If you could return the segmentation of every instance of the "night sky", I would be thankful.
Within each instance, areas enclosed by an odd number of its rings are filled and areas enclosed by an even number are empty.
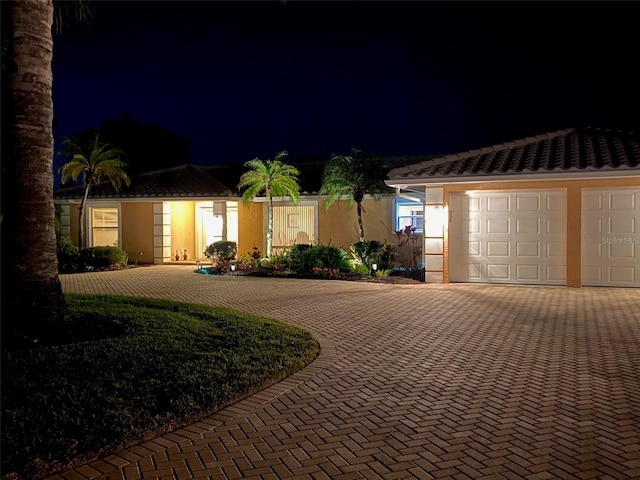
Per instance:
[[[392,156],[453,153],[571,127],[636,128],[640,122],[640,75],[637,71],[640,40],[633,2],[381,2],[307,1],[302,0],[248,2],[93,1],[93,15],[88,24],[74,25],[55,37],[53,70],[57,150],[63,137],[100,126],[103,120],[128,115],[141,122],[150,122],[192,140],[191,164],[239,164],[255,157],[272,158],[277,151],[288,150],[290,158],[313,156],[327,160],[332,153],[345,154],[353,147],[368,153]]]

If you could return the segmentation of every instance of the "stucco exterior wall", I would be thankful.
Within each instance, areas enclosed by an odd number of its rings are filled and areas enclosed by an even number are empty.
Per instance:
[[[69,204],[69,215],[70,219],[69,232],[69,239],[73,245],[78,246],[79,224],[79,204]]]
[[[484,191],[499,190],[517,190],[534,189],[539,190],[557,188],[565,189],[567,193],[567,249],[566,253],[567,267],[566,283],[568,287],[581,287],[582,241],[582,227],[581,223],[582,213],[582,188],[634,187],[640,186],[640,177],[621,178],[574,180],[527,181],[507,182],[493,182],[452,184],[444,185],[444,196],[445,208],[449,206],[451,193],[478,190]],[[444,257],[444,266],[443,279],[445,283],[449,283],[449,241],[448,228],[445,226]]]
[[[262,255],[265,256],[266,246],[266,239],[263,226],[266,215],[265,203],[254,203],[246,205],[240,201],[238,208],[238,256],[250,252],[254,245],[258,247]]]
[[[129,259],[129,263],[143,263],[148,264],[153,263],[153,214],[152,203],[125,203],[121,204],[121,215],[122,249],[127,252]]]
[[[347,201],[338,201],[331,205],[327,211],[323,211],[324,200],[319,201],[319,243],[339,247],[349,251],[350,245],[359,241],[359,230],[357,216],[357,208],[355,204],[351,209],[347,209]],[[393,197],[385,197],[377,201],[369,198],[363,201],[363,212],[362,216],[365,240],[376,240],[392,244],[397,242],[393,229],[392,221],[393,217]]]

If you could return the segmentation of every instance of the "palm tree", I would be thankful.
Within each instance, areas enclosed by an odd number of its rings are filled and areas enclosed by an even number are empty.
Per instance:
[[[282,159],[289,154],[285,151],[279,151],[273,159],[264,161],[258,158],[246,162],[244,166],[250,169],[242,175],[238,185],[238,189],[245,189],[243,193],[243,201],[246,205],[251,203],[257,195],[264,192],[267,200],[268,212],[267,241],[266,255],[270,257],[272,248],[273,218],[273,197],[279,197],[290,196],[294,204],[299,201],[299,188],[298,179],[299,171],[296,167],[282,162]]]
[[[78,247],[83,248],[85,243],[84,226],[85,205],[92,187],[101,181],[108,180],[118,192],[123,185],[130,185],[130,179],[124,169],[127,165],[120,158],[125,155],[123,151],[108,144],[99,142],[99,135],[95,134],[91,139],[82,140],[76,137],[67,137],[63,142],[66,148],[63,154],[71,159],[61,167],[60,171],[62,175],[61,182],[63,183],[69,179],[76,181],[81,177],[84,188],[84,193],[79,208],[79,230]]]
[[[385,165],[382,157],[368,157],[363,155],[361,150],[353,148],[350,155],[333,155],[330,161],[324,168],[322,183],[319,194],[328,196],[323,206],[323,210],[327,211],[334,202],[347,196],[347,208],[352,208],[355,202],[357,206],[357,214],[359,229],[360,241],[364,242],[364,231],[362,219],[363,209],[362,205],[365,195],[371,195],[375,200],[379,200],[382,193],[391,193],[392,189],[386,185],[385,180],[387,178]]]
[[[14,341],[16,332],[33,341],[50,333],[46,329],[69,319],[67,306],[58,275],[53,194],[53,126],[52,76],[54,4],[52,0],[26,0],[22,1],[2,2],[2,164],[2,243],[3,287],[3,341]]]

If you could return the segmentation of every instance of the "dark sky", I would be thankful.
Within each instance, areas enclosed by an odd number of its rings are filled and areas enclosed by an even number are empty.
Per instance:
[[[315,156],[327,160],[332,153],[347,153],[353,146],[369,153],[388,155],[424,155],[453,153],[570,127],[637,128],[640,109],[640,75],[637,70],[640,41],[633,2],[526,2],[328,1],[276,0],[255,2],[178,1],[93,1],[93,16],[88,25],[75,25],[54,39],[54,105],[57,124],[56,140],[126,114],[192,139],[191,162],[198,164],[240,163],[255,157],[270,158],[279,150],[289,150],[290,157]]]

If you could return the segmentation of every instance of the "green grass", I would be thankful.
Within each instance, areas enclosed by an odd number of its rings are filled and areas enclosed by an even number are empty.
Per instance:
[[[14,471],[27,478],[78,457],[140,439],[147,433],[217,410],[291,374],[313,361],[319,352],[319,345],[310,333],[277,321],[224,309],[166,301],[117,296],[66,295],[74,320],[73,324],[48,344],[25,349],[2,352],[1,378],[2,474]]]

